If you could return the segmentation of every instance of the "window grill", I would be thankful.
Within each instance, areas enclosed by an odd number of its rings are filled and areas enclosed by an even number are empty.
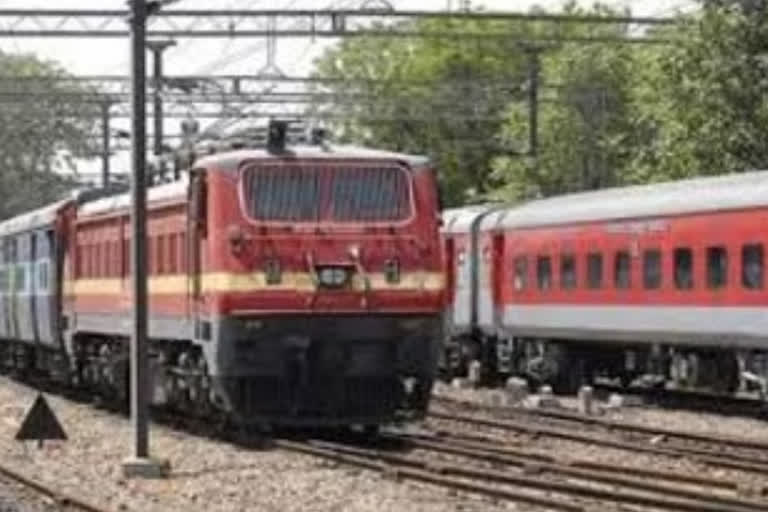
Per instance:
[[[346,166],[294,164],[280,165],[253,165],[244,171],[242,179],[243,197],[248,215],[254,220],[284,222],[391,222],[405,220],[410,214],[410,195],[408,175],[401,168],[393,166]]]

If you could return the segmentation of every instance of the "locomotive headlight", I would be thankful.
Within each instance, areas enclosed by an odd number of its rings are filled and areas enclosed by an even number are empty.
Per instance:
[[[349,272],[344,267],[326,267],[319,270],[318,277],[319,281],[323,286],[336,288],[341,287],[345,284],[349,278]]]
[[[400,265],[399,259],[395,258],[386,261],[384,270],[386,281],[389,283],[399,283],[401,278]]]

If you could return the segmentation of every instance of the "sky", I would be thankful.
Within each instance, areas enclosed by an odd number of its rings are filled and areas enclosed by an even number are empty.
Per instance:
[[[167,75],[194,74],[255,74],[266,64],[266,47],[264,39],[201,39],[180,39],[177,46],[165,53],[165,71]],[[43,58],[57,61],[71,73],[79,75],[110,74],[128,75],[129,71],[129,44],[127,40],[100,39],[96,41],[77,39],[54,39],[0,38],[0,50],[7,53],[34,53]],[[337,8],[355,8],[363,4],[362,0],[181,0],[173,7],[189,9],[217,8],[254,9],[267,8],[304,9],[322,9],[331,5]],[[277,65],[286,75],[306,75],[311,68],[312,61],[331,42],[322,40],[314,42],[304,39],[280,39],[277,43]],[[83,9],[122,9],[126,7],[126,0],[0,0],[0,8]],[[640,16],[663,16],[673,14],[677,8],[688,9],[696,2],[692,0],[604,0],[600,3],[618,7],[629,7],[633,14]],[[535,5],[556,11],[565,0],[474,0],[472,5],[481,5],[487,10],[526,11]],[[451,5],[455,9],[462,0],[389,0],[397,10],[442,10]],[[101,165],[96,161],[79,165],[82,172],[92,172]],[[117,155],[114,164],[118,169],[126,164],[125,155]],[[179,132],[176,127],[167,127],[166,132]],[[590,5],[595,2],[581,0],[582,5]],[[121,128],[119,120],[114,128]]]

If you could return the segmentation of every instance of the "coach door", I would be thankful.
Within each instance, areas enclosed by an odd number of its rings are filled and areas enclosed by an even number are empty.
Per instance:
[[[188,294],[188,314],[196,319],[199,315],[202,296],[202,252],[206,235],[206,196],[207,192],[204,171],[191,171],[190,195],[189,202],[187,240],[186,246],[187,254],[187,270],[189,287]]]
[[[470,240],[469,237],[461,236],[454,241],[453,248],[456,254],[452,261],[454,268],[454,280],[455,284],[452,303],[452,322],[455,328],[459,330],[464,330],[470,328],[473,321],[472,286],[473,260]]]
[[[492,328],[494,324],[494,301],[496,282],[495,278],[494,263],[496,261],[495,252],[495,244],[496,238],[486,232],[480,234],[478,272],[478,278],[479,282],[477,294],[477,320],[478,326],[482,329]]]
[[[35,233],[35,255],[33,271],[33,285],[34,313],[36,317],[38,338],[41,343],[50,345],[54,342],[53,331],[53,317],[52,270],[51,265],[53,250],[53,232],[48,230],[42,230]]]
[[[22,233],[16,237],[16,241],[15,288],[15,300],[17,325],[18,331],[17,335],[20,340],[29,341],[36,341],[36,333],[34,311],[34,304],[31,279],[31,269],[34,256],[33,243],[34,238],[32,233]]]

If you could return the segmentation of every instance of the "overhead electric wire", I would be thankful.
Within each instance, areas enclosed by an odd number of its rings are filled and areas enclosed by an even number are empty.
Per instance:
[[[231,120],[227,120],[223,119],[221,122],[215,122],[204,131],[201,135],[210,134],[214,132],[222,133],[226,130],[230,129],[242,121],[237,119]],[[330,3],[325,9],[330,10],[338,8],[348,8],[350,3],[354,3],[354,0],[351,2],[343,0],[337,0]],[[301,61],[311,49],[313,42],[311,42],[305,46],[304,50],[297,60],[297,61]],[[276,84],[264,88],[262,93],[267,94],[274,91],[274,89],[279,86]],[[293,0],[289,5],[294,5],[297,0]]]

